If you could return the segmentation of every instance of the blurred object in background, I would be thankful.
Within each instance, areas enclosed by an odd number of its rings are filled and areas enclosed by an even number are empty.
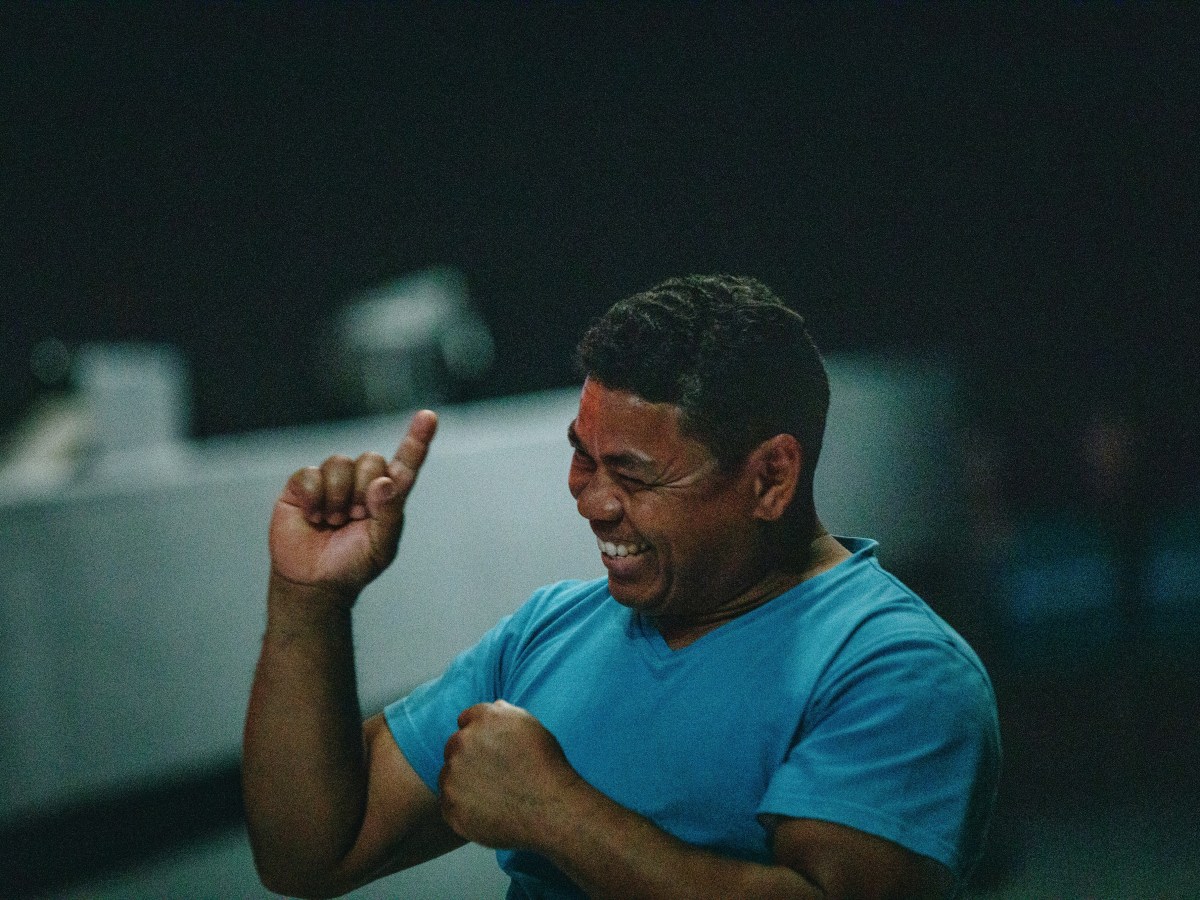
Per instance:
[[[1196,667],[1195,647],[1200,638],[1200,503],[1194,502],[1163,511],[1153,524],[1153,543],[1147,554],[1145,580],[1148,636],[1153,646],[1168,647],[1171,660]]]
[[[171,453],[188,439],[190,410],[188,369],[182,355],[173,347],[163,344],[112,343],[108,344],[86,344],[80,348],[72,365],[73,379],[87,417],[90,436],[88,447],[89,462],[102,468],[131,456]]]
[[[1081,416],[1061,454],[1076,477],[1074,495],[1069,501],[1021,510],[993,543],[1004,632],[1011,664],[1029,670],[1080,671],[1092,667],[1118,667],[1123,671],[1183,664],[1195,670],[1194,639],[1200,631],[1200,518],[1195,487],[1184,483],[1169,485],[1169,491],[1151,483],[1149,459],[1152,427],[1111,406],[1098,407]]]
[[[79,401],[70,392],[71,351],[61,339],[47,339],[36,345],[30,354],[29,367],[37,383],[39,395],[27,413],[4,436],[0,452],[0,494],[23,489],[37,491],[59,484],[74,474],[87,438],[87,429]]]
[[[464,386],[485,376],[494,361],[495,347],[490,330],[468,296],[465,276],[453,268],[435,268],[393,280],[350,301],[334,320],[334,362],[329,373],[339,410],[348,415],[366,415],[404,411],[457,399]]]
[[[963,413],[960,407],[960,380],[949,358],[833,352],[825,358],[831,386],[830,409],[824,448],[816,474],[816,490],[827,526],[837,533],[866,535],[879,541],[881,554],[902,576],[917,577],[940,563],[961,541],[967,515],[964,480]]]
[[[145,471],[147,466],[168,466],[177,463],[188,435],[190,416],[190,385],[186,363],[176,348],[161,344],[110,343],[85,344],[73,350],[57,338],[36,344],[30,356],[30,367],[42,392],[27,415],[6,435],[0,462],[0,493],[37,492],[66,481],[84,469],[91,473],[111,473],[122,470]]]
[[[1080,671],[1122,651],[1129,636],[1119,609],[1118,564],[1095,522],[1073,511],[1063,510],[1050,514],[1026,517],[1018,522],[1004,556],[1000,559],[999,584],[1002,616],[1009,663],[1024,671]]]

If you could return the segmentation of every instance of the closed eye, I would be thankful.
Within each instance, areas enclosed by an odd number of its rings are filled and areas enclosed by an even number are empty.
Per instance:
[[[595,466],[595,462],[590,456],[576,446],[573,453],[571,463],[572,467],[581,467],[590,470],[594,470]]]
[[[640,490],[649,489],[655,486],[655,482],[651,481],[646,477],[627,473],[617,472],[612,476],[629,489],[632,490]]]
[[[636,453],[618,453],[602,457],[602,462],[613,478],[632,490],[650,488],[656,484],[649,462]],[[567,440],[573,449],[572,468],[581,468],[587,471],[595,471],[598,463],[585,449],[572,423],[568,427]]]

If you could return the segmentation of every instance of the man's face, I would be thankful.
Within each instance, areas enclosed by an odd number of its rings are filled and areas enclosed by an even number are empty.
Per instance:
[[[584,385],[577,417],[568,430],[574,452],[569,475],[569,489],[598,539],[611,594],[620,603],[656,617],[674,617],[684,621],[702,618],[732,601],[758,578],[754,485],[747,473],[722,474],[713,455],[702,443],[681,433],[679,408],[671,403],[651,403],[628,391],[612,390],[590,379]]]

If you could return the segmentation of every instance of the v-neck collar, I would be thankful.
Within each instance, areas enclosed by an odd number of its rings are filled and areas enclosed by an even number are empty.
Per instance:
[[[878,543],[869,539],[841,537],[834,537],[850,551],[850,556],[831,568],[801,582],[762,604],[720,625],[678,649],[672,649],[663,636],[641,613],[631,609],[625,610],[630,618],[629,633],[649,659],[664,664],[687,659],[695,648],[700,648],[724,640],[784,606],[804,601],[813,592],[825,589],[833,580],[840,579],[856,560],[873,555]]]

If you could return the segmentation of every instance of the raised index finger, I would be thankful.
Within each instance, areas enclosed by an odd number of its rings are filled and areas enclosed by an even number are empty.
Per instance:
[[[388,467],[389,475],[398,482],[402,489],[410,488],[425,459],[436,431],[438,420],[436,413],[426,408],[415,413],[409,425],[408,433],[400,444]]]

